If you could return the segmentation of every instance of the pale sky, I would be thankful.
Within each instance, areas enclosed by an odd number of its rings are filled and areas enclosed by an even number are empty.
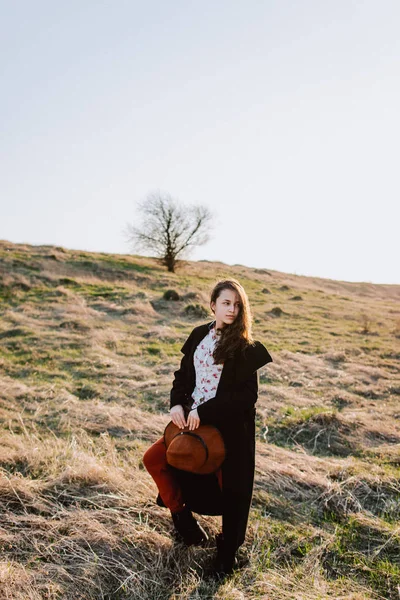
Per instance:
[[[204,259],[340,280],[399,284],[400,162],[400,2],[396,0],[204,0],[88,1],[0,0],[0,119],[0,239],[21,243],[61,245],[68,248],[126,254],[130,250],[122,232],[128,222],[137,223],[136,203],[158,189],[186,204],[204,204],[216,215],[212,240],[189,255],[192,260]]]

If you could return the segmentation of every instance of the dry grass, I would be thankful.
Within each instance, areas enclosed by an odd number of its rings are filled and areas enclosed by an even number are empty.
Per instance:
[[[167,273],[152,258],[72,251],[48,246],[15,245],[0,241],[0,581],[1,599],[163,600],[222,599],[318,600],[327,598],[349,600],[400,599],[400,431],[398,347],[400,286],[339,282],[206,261],[185,263],[176,274]],[[206,577],[215,548],[212,536],[220,530],[220,517],[198,517],[211,536],[207,547],[187,549],[174,540],[169,513],[155,504],[156,487],[142,465],[142,456],[149,444],[160,436],[167,422],[171,375],[179,364],[181,344],[197,321],[186,316],[185,306],[194,302],[207,308],[208,292],[218,278],[237,277],[248,291],[254,314],[254,333],[272,353],[274,362],[260,371],[260,391],[257,414],[257,456],[253,503],[246,540],[239,553],[243,567],[219,585]],[[179,292],[180,301],[164,301],[163,293],[170,288]]]

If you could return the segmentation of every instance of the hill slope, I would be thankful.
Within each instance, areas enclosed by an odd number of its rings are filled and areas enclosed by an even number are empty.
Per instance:
[[[175,275],[167,272],[152,258],[72,251],[60,247],[23,245],[0,241],[0,498],[1,514],[0,537],[0,598],[25,599],[106,599],[261,598],[282,599],[353,598],[397,598],[400,584],[400,422],[399,393],[400,286],[342,282],[202,261],[186,263]],[[208,308],[208,296],[217,279],[236,277],[248,292],[254,315],[254,334],[269,350],[275,362],[260,370],[260,390],[257,408],[257,457],[254,495],[246,542],[240,551],[242,559],[250,558],[250,563],[220,586],[202,579],[202,568],[206,568],[215,547],[185,549],[173,542],[169,512],[155,505],[156,487],[140,461],[145,449],[160,436],[168,420],[169,394],[173,373],[180,361],[180,348],[193,327],[212,318]],[[198,517],[212,535],[220,529],[220,517]],[[179,293],[180,301],[166,301],[162,295],[170,288]]]

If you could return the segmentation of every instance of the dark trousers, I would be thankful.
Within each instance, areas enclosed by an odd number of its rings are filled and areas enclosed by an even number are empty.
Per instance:
[[[166,448],[163,436],[146,451],[143,457],[143,462],[146,469],[152,477],[156,484],[161,498],[167,508],[174,512],[180,512],[184,507],[184,501],[181,490],[166,460]],[[222,491],[222,471],[220,467],[215,473],[217,477],[220,488]]]

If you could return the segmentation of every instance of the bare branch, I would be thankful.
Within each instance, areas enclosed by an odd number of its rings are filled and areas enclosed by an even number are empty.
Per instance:
[[[181,255],[197,246],[205,244],[210,238],[209,231],[212,227],[213,215],[206,206],[185,206],[167,194],[159,192],[152,192],[145,199],[137,204],[138,211],[143,215],[142,224],[135,226],[129,223],[126,230],[126,239],[134,249],[150,251],[160,258],[170,271],[174,271],[177,261]]]

